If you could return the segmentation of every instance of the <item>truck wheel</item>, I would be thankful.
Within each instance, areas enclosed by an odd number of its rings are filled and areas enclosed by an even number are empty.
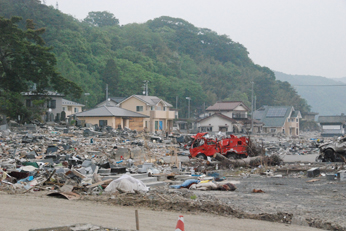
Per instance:
[[[325,157],[325,159],[326,161],[335,162],[335,155],[334,150],[330,149],[328,149],[324,151]]]
[[[205,154],[198,154],[196,157],[196,158],[201,159],[207,160],[207,158]]]
[[[226,157],[229,159],[236,159],[236,154],[234,153],[227,153]]]

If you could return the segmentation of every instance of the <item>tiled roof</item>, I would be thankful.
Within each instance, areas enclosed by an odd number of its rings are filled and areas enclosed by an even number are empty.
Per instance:
[[[78,117],[123,117],[141,117],[145,118],[148,117],[148,116],[134,112],[118,107],[108,107],[105,106],[101,107],[95,108],[82,112],[74,114]]]
[[[138,95],[133,95],[125,99],[121,102],[119,103],[121,103],[132,97],[134,97],[144,102],[150,106],[155,106],[161,101],[165,106],[169,107],[173,107],[172,105],[165,101],[161,99],[156,96],[152,96]]]
[[[79,106],[84,107],[85,105],[72,101],[64,99],[62,99],[62,106]]]
[[[213,114],[210,116],[204,118],[198,121],[200,122],[216,116],[220,117],[226,120],[230,121],[234,123],[236,123],[238,122],[234,119],[224,115],[220,113],[217,113]]]
[[[213,105],[208,107],[206,110],[207,111],[231,111],[233,110],[240,105],[244,107],[247,110],[245,111],[249,111],[249,108],[246,106],[240,101],[220,101],[222,102],[218,102]]]
[[[344,115],[340,115],[342,116],[319,116],[318,118],[318,122],[321,123],[342,123],[342,124],[346,122],[346,116]]]
[[[63,94],[51,91],[46,91],[42,93],[40,93],[29,91],[31,92],[23,92],[20,94],[27,96],[41,95],[44,96],[42,95],[47,96],[56,96],[61,97],[65,96]]]

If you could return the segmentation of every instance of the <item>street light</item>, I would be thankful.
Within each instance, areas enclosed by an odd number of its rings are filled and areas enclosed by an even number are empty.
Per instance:
[[[87,107],[88,100],[87,97],[88,95],[89,97],[90,93],[84,93],[85,99],[85,106]]]
[[[191,98],[190,97],[186,97],[186,98],[188,101],[188,118],[190,118],[190,104]]]

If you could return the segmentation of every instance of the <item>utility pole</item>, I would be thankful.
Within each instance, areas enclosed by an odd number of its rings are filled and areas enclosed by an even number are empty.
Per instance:
[[[58,0],[56,3],[56,9],[59,9]]]
[[[148,85],[149,81],[148,80],[144,80],[143,82],[144,84],[144,88],[143,95],[146,94],[144,95],[148,96]]]
[[[108,100],[108,84],[106,84],[106,100]]]
[[[253,90],[254,82],[253,81],[251,82],[252,86],[252,95],[251,110],[251,129],[250,131],[252,134],[253,130],[253,117],[254,111],[254,107],[253,103],[254,105]]]
[[[191,98],[190,97],[186,97],[186,98],[188,101],[188,118],[190,118],[190,104]]]
[[[178,107],[178,96],[176,96],[176,107],[175,107],[177,111]]]

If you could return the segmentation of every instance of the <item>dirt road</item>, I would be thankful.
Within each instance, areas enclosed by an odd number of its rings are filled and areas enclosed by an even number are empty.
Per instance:
[[[0,214],[0,230],[9,231],[26,231],[32,228],[41,228],[68,225],[79,223],[89,223],[113,228],[130,229],[135,229],[134,207],[123,207],[115,206],[88,201],[70,201],[63,199],[52,198],[44,196],[26,195],[8,195],[0,192],[0,203],[1,207]],[[208,231],[212,230],[225,231],[231,230],[236,231],[253,230],[278,231],[276,230],[287,231],[310,231],[319,229],[312,228],[253,220],[240,219],[217,216],[208,216],[205,214],[184,214],[185,224],[186,231]],[[158,231],[174,230],[179,213],[171,212],[154,211],[142,208],[138,208],[139,212],[140,230],[143,231],[149,230]]]

